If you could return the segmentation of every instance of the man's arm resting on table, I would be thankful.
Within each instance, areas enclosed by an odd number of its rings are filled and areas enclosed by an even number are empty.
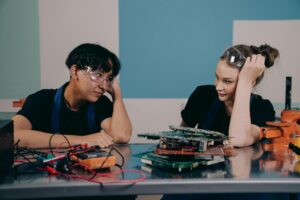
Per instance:
[[[126,110],[122,99],[120,99],[114,101],[114,105],[113,110],[114,108],[113,114],[111,118],[108,118],[102,121],[101,126],[105,132],[113,138],[114,143],[128,143],[131,137],[132,131],[132,126]]]
[[[30,121],[25,117],[21,115],[17,115],[12,118],[14,122],[14,143],[18,142],[19,147],[40,148],[49,148],[49,141],[52,148],[59,147],[68,147],[70,142],[70,145],[84,144],[88,144],[88,146],[92,146],[97,145],[101,147],[107,147],[112,143],[107,135],[100,132],[84,136],[66,135],[63,136],[59,134],[53,136],[53,134],[34,130],[32,130],[32,125]]]

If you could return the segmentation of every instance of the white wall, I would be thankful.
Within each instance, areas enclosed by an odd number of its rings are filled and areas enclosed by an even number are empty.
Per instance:
[[[113,52],[118,55],[119,53],[119,21],[118,0],[84,0],[84,4],[82,0],[56,0],[46,1],[40,0],[39,5],[40,43],[41,75],[41,88],[56,88],[60,86],[69,79],[69,73],[64,63],[69,52],[81,43],[91,42],[92,43],[99,43]]]
[[[153,133],[166,130],[169,130],[168,125],[179,125],[181,121],[181,117],[180,112],[184,107],[187,99],[125,99],[125,104],[128,111],[129,116],[132,122],[133,128],[133,135],[130,142],[132,143],[137,142],[151,142],[151,141],[136,137],[138,133]]]
[[[264,78],[261,83],[257,86],[256,91],[264,97],[269,99],[274,103],[280,103],[285,102],[285,76],[293,76],[292,85],[292,103],[300,103],[300,91],[298,86],[300,85],[300,20],[289,20],[247,21],[238,21],[234,21],[233,40],[234,45],[242,43],[246,44],[259,45],[266,43],[277,48],[280,53],[280,58],[276,65],[266,71]]]

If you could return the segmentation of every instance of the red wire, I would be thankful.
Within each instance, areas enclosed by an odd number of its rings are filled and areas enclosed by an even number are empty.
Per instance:
[[[117,170],[110,173],[98,173],[87,165],[80,163],[76,163],[70,166],[71,169],[77,166],[79,166],[83,167],[86,171],[91,172],[94,176],[92,179],[85,176],[76,175],[61,173],[57,171],[51,167],[47,166],[44,168],[36,168],[39,170],[44,171],[48,171],[50,174],[55,175],[61,175],[65,177],[70,178],[87,181],[90,182],[101,184],[120,183],[130,184],[134,184],[138,182],[144,181],[146,178],[146,176],[142,171],[138,170]],[[141,177],[139,177],[135,179],[129,179],[121,180],[123,179],[117,180],[96,180],[97,176],[98,178],[105,177],[112,177],[121,174],[128,173],[134,173],[139,175]],[[70,153],[70,155],[75,155],[81,153],[83,153],[94,149],[97,147],[93,147]],[[61,154],[50,161],[48,162],[52,162],[62,158],[66,155]],[[14,161],[17,162],[22,163],[26,163],[26,161],[18,160]],[[56,149],[58,151],[60,147],[64,142]]]

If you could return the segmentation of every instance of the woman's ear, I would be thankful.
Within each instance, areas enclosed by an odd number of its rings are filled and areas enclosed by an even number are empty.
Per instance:
[[[77,70],[78,72],[77,67],[76,65],[72,65],[70,69],[70,77],[73,79],[77,79]]]

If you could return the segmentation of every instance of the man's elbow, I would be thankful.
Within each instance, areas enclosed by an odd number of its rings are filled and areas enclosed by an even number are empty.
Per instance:
[[[25,148],[29,147],[28,141],[27,138],[26,138],[24,133],[21,132],[24,130],[15,128],[14,133],[14,144],[18,146],[18,147],[22,147]]]
[[[120,136],[114,138],[114,143],[119,144],[126,144],[130,141],[130,137]]]
[[[118,135],[114,137],[114,143],[119,144],[127,144],[130,140],[132,134],[132,130],[127,130],[129,131],[123,132],[123,133]]]

